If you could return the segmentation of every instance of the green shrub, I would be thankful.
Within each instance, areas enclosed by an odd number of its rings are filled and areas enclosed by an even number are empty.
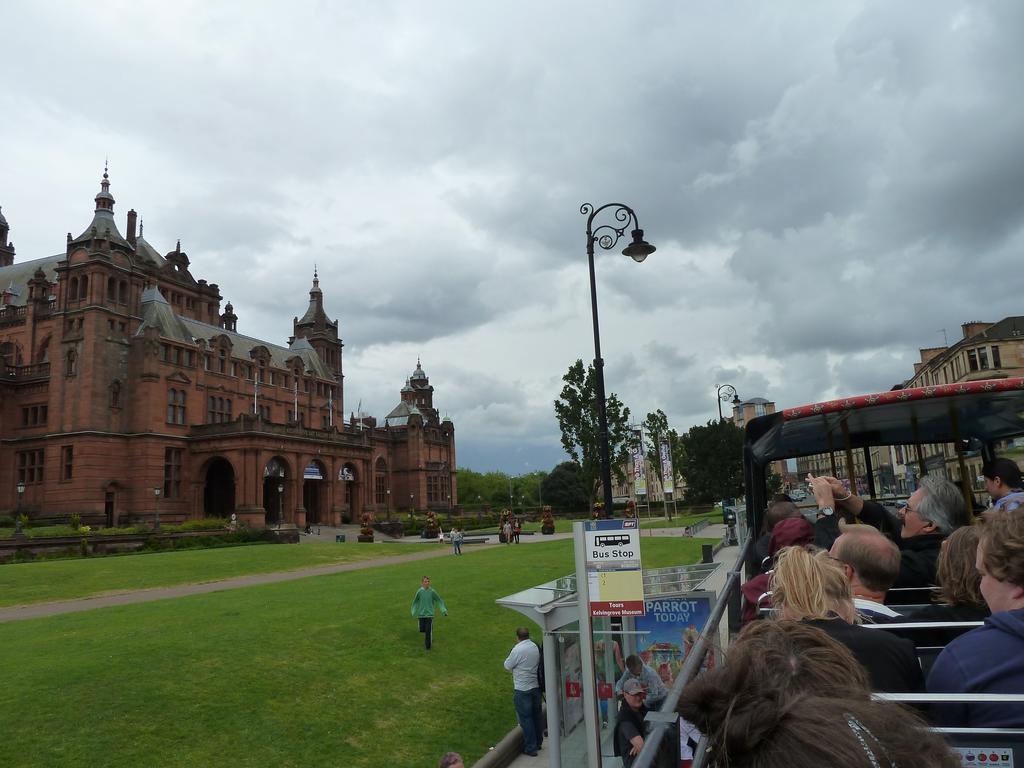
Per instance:
[[[223,518],[202,518],[204,519],[186,521],[179,525],[163,526],[164,532],[188,532],[195,531],[214,530],[227,528],[229,521]]]
[[[11,528],[13,529],[15,525],[15,521],[13,516],[4,515],[0,515],[0,528]]]
[[[81,516],[77,513],[73,513],[69,518],[69,523],[70,527],[77,531],[81,526]]]

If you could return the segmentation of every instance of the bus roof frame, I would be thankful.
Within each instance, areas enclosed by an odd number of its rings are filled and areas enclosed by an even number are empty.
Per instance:
[[[993,459],[995,441],[1024,434],[1024,377],[969,381],[947,385],[891,390],[887,392],[845,398],[788,409],[752,419],[745,426],[744,459],[747,523],[754,536],[759,531],[768,500],[765,471],[772,462],[802,456],[867,448],[873,446],[960,442],[980,451],[985,461]],[[748,564],[748,573],[755,573],[757,564]]]
[[[996,440],[1024,434],[1024,377],[963,382],[957,384],[896,390],[835,400],[789,409],[750,420],[746,425],[745,450],[756,465],[763,467],[772,461],[845,449],[848,434],[851,449],[879,445],[904,445],[950,442],[974,438],[989,447]]]

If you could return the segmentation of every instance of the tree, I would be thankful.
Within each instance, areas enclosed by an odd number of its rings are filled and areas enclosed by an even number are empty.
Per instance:
[[[581,470],[577,463],[569,461],[557,465],[544,479],[541,485],[542,492],[545,503],[550,505],[554,508],[571,512],[584,512],[587,508],[589,499],[588,494],[581,477]]]
[[[566,452],[580,467],[580,474],[592,505],[597,493],[601,478],[598,417],[596,399],[595,371],[592,365],[584,366],[582,360],[577,360],[562,378],[565,385],[554,405],[562,436],[561,441]],[[609,432],[608,437],[610,462],[615,479],[622,484],[625,480],[625,469],[628,458],[628,450],[634,438],[629,427],[630,409],[623,405],[615,393],[610,393],[605,401]]]
[[[682,437],[683,455],[681,470],[687,484],[686,495],[688,501],[701,502],[710,502],[742,495],[744,491],[742,458],[743,442],[743,431],[730,421],[708,421],[707,426],[695,425]]]

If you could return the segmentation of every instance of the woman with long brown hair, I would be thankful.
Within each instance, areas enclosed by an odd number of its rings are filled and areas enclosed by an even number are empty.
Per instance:
[[[983,598],[980,588],[981,576],[976,567],[976,559],[980,531],[977,525],[960,527],[943,541],[937,565],[937,579],[936,603],[921,609],[908,616],[907,621],[918,622],[948,622],[981,621],[990,616],[990,611]],[[938,629],[915,633],[913,638],[918,646],[944,646],[964,631],[962,629]]]

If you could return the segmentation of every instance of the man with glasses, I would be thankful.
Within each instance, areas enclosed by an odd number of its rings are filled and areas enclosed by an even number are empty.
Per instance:
[[[934,585],[938,558],[943,540],[956,528],[967,522],[967,509],[962,493],[954,483],[937,475],[926,475],[922,477],[918,488],[910,497],[895,519],[881,504],[863,499],[850,491],[836,478],[807,476],[814,493],[821,518],[816,526],[816,544],[829,549],[839,535],[836,508],[849,523],[856,518],[885,532],[893,530],[893,537],[900,550],[900,569],[894,587],[928,587]]]

